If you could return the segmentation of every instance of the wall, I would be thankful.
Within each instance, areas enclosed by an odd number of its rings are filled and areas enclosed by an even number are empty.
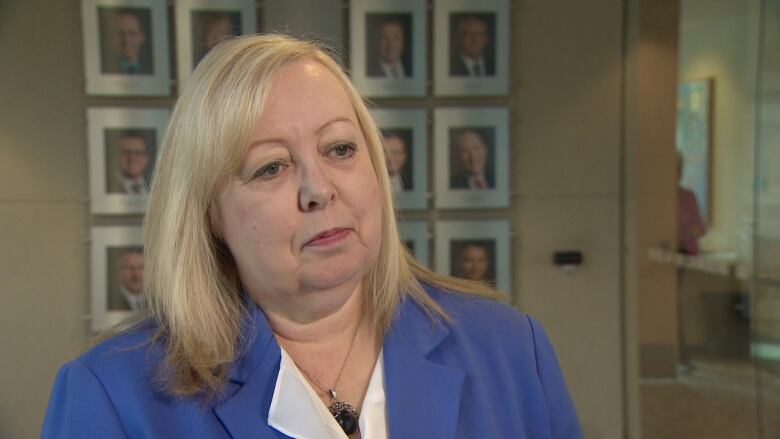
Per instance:
[[[515,139],[513,183],[518,196],[513,215],[519,232],[519,249],[515,253],[515,280],[519,285],[519,304],[523,310],[537,317],[544,323],[557,350],[586,435],[595,438],[623,438],[623,379],[621,341],[621,165],[623,29],[623,4],[617,0],[596,1],[521,1],[514,12],[513,83],[516,88],[514,108]],[[586,261],[579,271],[567,275],[552,264],[553,251],[570,249],[582,250]]]
[[[623,372],[621,345],[621,163],[623,30],[623,4],[620,0],[576,1],[517,0],[513,2],[512,57],[513,207],[508,212],[514,227],[513,278],[518,306],[542,321],[555,345],[587,437],[623,438]],[[0,351],[5,354],[0,369],[0,437],[36,437],[56,367],[79,352],[88,336],[88,237],[91,224],[112,221],[88,215],[85,109],[88,105],[107,105],[115,101],[84,97],[79,7],[73,2],[17,1],[0,2],[0,53],[15,61],[0,70],[0,235],[6,251],[0,262],[0,332]],[[552,252],[561,249],[579,249],[585,253],[585,266],[570,276],[551,265]],[[282,28],[283,6],[268,3],[267,18],[277,29]],[[167,100],[132,100],[132,105],[167,105]],[[292,31],[305,32],[307,23],[286,23]],[[338,40],[342,26],[332,25],[331,37]],[[335,0],[332,10],[342,12]],[[333,15],[327,23],[340,23]]]
[[[674,0],[638,1],[631,2],[626,83],[627,90],[626,127],[626,235],[625,250],[627,301],[631,339],[629,343],[638,342],[637,350],[629,360],[638,362],[641,376],[674,376],[677,359],[676,279],[673,267],[656,263],[648,258],[649,248],[674,245],[676,228],[675,214],[676,210],[674,152],[676,112],[678,2]]]
[[[0,71],[0,229],[0,241],[3,251],[0,257],[0,341],[0,437],[35,437],[57,365],[78,353],[87,333],[83,317],[87,308],[88,241],[86,142],[79,7],[73,2],[18,1],[0,3],[0,52],[5,60]]]

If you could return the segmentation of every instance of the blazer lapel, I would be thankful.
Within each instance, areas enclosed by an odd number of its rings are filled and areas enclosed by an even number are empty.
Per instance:
[[[242,356],[229,371],[229,382],[220,402],[212,409],[232,438],[285,438],[288,437],[267,425],[267,416],[269,411],[281,357],[281,351],[273,336],[264,314],[255,305],[242,325],[242,335],[246,341]]]
[[[433,320],[408,297],[400,306],[400,312],[384,339],[384,351],[387,411],[390,437],[397,438],[413,437],[436,438],[455,438],[459,415],[460,397],[465,374],[463,370],[435,363],[427,359],[428,354],[449,336],[449,330],[439,322]]]

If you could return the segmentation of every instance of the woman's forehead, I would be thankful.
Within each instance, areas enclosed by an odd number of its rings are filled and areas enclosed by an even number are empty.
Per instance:
[[[264,133],[282,130],[292,127],[315,129],[328,126],[334,121],[348,122],[357,127],[357,116],[351,100],[341,81],[324,64],[312,59],[303,59],[289,64],[279,69],[270,85],[260,117],[254,131],[254,138]]]

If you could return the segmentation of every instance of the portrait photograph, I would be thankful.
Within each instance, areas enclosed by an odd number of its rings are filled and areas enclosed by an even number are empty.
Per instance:
[[[370,96],[422,96],[426,94],[426,50],[425,3],[414,1],[374,1],[354,2],[350,8],[351,62],[351,73],[353,81],[361,93]]]
[[[477,5],[461,0],[448,2],[436,4],[434,16],[435,29],[434,38],[434,46],[441,49],[436,51],[434,61],[434,93],[438,95],[502,95],[508,93],[508,0],[494,0],[481,2]]]
[[[387,157],[388,170],[397,208],[404,209],[427,209],[428,190],[427,179],[427,130],[426,111],[421,109],[373,109],[371,113],[381,133]]]
[[[450,273],[455,276],[461,278],[485,283],[494,286],[496,281],[495,276],[495,241],[491,239],[454,239],[450,241]]]
[[[180,91],[196,66],[209,51],[220,42],[227,38],[257,32],[256,13],[256,2],[252,0],[180,0],[175,3],[178,87]]]
[[[168,48],[167,10],[164,4],[148,0],[82,0],[86,87],[87,93],[91,95],[133,95],[164,96],[170,94],[170,74]]]
[[[435,241],[436,270],[440,273],[488,284],[507,294],[510,290],[511,267],[510,260],[510,244],[509,222],[504,220],[486,220],[470,221],[439,221],[436,226]]]
[[[145,209],[152,172],[168,118],[168,110],[149,109],[90,108],[87,113],[88,127],[90,173],[91,212],[98,214],[114,214],[143,213]]]
[[[430,262],[428,245],[429,241],[428,225],[426,221],[399,221],[398,224],[399,233],[404,244],[419,262],[426,266],[430,266]]]
[[[446,208],[504,207],[509,206],[509,183],[508,172],[509,152],[508,129],[508,111],[504,108],[446,108],[434,110],[434,130],[436,206]]]
[[[146,300],[143,294],[143,283],[144,261],[141,226],[101,226],[92,228],[91,245],[91,301],[92,331],[100,331],[123,320],[134,313],[146,309]]]

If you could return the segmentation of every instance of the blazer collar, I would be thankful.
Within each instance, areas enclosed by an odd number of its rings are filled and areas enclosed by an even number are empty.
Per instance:
[[[396,316],[383,341],[385,378],[386,410],[390,437],[450,438],[455,436],[457,425],[461,389],[465,375],[463,370],[435,363],[427,358],[449,335],[449,331],[439,320],[432,318],[411,299],[405,298],[400,305]],[[242,325],[243,354],[228,371],[229,382],[221,400],[214,408],[214,412],[233,437],[252,438],[287,437],[266,424],[281,357],[281,351],[273,336],[265,315],[257,306],[252,306]]]
[[[281,351],[274,338],[266,317],[259,307],[250,302],[249,311],[242,324],[241,333],[242,338],[239,358],[232,366],[228,373],[229,381],[221,399],[213,410],[232,437],[251,438],[287,437],[266,424],[280,363]]]
[[[463,370],[439,364],[427,358],[449,335],[449,331],[438,319],[432,318],[425,312],[410,298],[405,298],[401,305],[398,316],[384,338],[384,354],[387,414],[390,437],[455,438],[460,404],[460,396],[465,374]]]

